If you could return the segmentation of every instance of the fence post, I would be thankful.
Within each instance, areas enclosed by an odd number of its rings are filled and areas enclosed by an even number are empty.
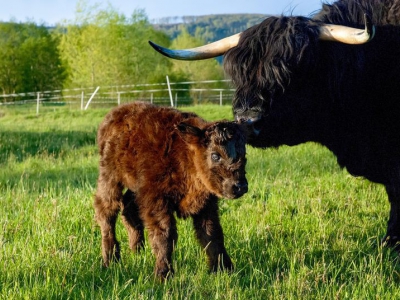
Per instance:
[[[168,88],[170,99],[171,103],[171,107],[175,106],[174,105],[173,100],[172,93],[171,89],[168,75],[166,75],[166,77]]]
[[[151,104],[153,104],[153,93],[151,93],[150,100]]]
[[[118,92],[117,91],[118,98],[117,96],[118,102],[118,107],[120,104],[120,94],[122,93]]]
[[[221,107],[223,103],[221,102],[223,102],[222,99],[222,90],[220,90],[220,105]]]
[[[83,106],[84,104],[84,91],[82,91],[81,96],[81,110],[85,109],[84,108]]]
[[[37,96],[37,100],[36,115],[40,114],[39,113],[39,109],[40,99],[40,94],[38,91]]]
[[[99,85],[91,96],[87,103],[85,107],[85,109],[86,111],[90,103],[99,89],[100,87]]]
[[[175,107],[177,107],[178,97],[176,92],[175,95]]]

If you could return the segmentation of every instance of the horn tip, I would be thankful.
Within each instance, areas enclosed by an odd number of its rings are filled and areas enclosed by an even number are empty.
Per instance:
[[[375,27],[373,23],[372,22],[370,15],[366,13],[364,13],[364,17],[365,29],[367,32],[369,36],[368,42],[374,38],[375,32]]]
[[[160,46],[149,40],[148,42],[152,48],[156,50],[158,52],[165,56],[170,57],[171,57],[168,53],[167,49],[161,46]]]

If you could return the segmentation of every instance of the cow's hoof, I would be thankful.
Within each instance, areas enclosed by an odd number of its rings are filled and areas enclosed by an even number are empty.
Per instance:
[[[381,242],[384,247],[388,247],[393,249],[394,250],[398,252],[400,252],[400,237],[398,236],[393,236],[395,235],[389,236],[391,235],[386,235],[381,241]]]

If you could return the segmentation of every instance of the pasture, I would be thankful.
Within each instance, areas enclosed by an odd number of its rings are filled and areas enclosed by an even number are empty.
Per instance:
[[[400,299],[400,267],[395,253],[378,245],[385,232],[389,206],[383,187],[349,175],[346,171],[339,168],[333,155],[323,147],[311,143],[294,147],[263,150],[248,147],[247,177],[249,181],[249,192],[238,200],[222,200],[220,206],[221,223],[224,230],[226,247],[235,265],[235,271],[230,275],[225,273],[209,274],[207,270],[206,257],[194,237],[191,220],[178,220],[179,237],[173,261],[176,276],[162,284],[153,278],[154,259],[146,239],[145,250],[139,254],[130,254],[126,234],[119,218],[117,226],[117,235],[121,242],[121,263],[112,265],[109,269],[102,269],[100,244],[101,236],[94,219],[93,200],[98,172],[98,156],[96,144],[96,130],[108,109],[81,111],[62,109],[55,111],[44,111],[37,117],[34,112],[0,108],[0,299],[336,299]],[[186,108],[210,120],[231,118],[231,106],[205,105]]]

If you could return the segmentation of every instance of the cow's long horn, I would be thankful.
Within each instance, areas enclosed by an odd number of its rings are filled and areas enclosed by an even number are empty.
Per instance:
[[[320,27],[320,34],[319,38],[322,40],[339,42],[347,44],[363,44],[371,40],[374,36],[375,32],[375,28],[366,14],[364,14],[365,28],[361,29],[337,25],[326,24]]]
[[[165,48],[158,45],[150,41],[149,43],[155,50],[168,57],[180,60],[199,60],[213,58],[224,54],[228,50],[237,45],[240,37],[241,32],[237,34],[233,35],[209,44],[195,48],[178,50],[174,50]]]

